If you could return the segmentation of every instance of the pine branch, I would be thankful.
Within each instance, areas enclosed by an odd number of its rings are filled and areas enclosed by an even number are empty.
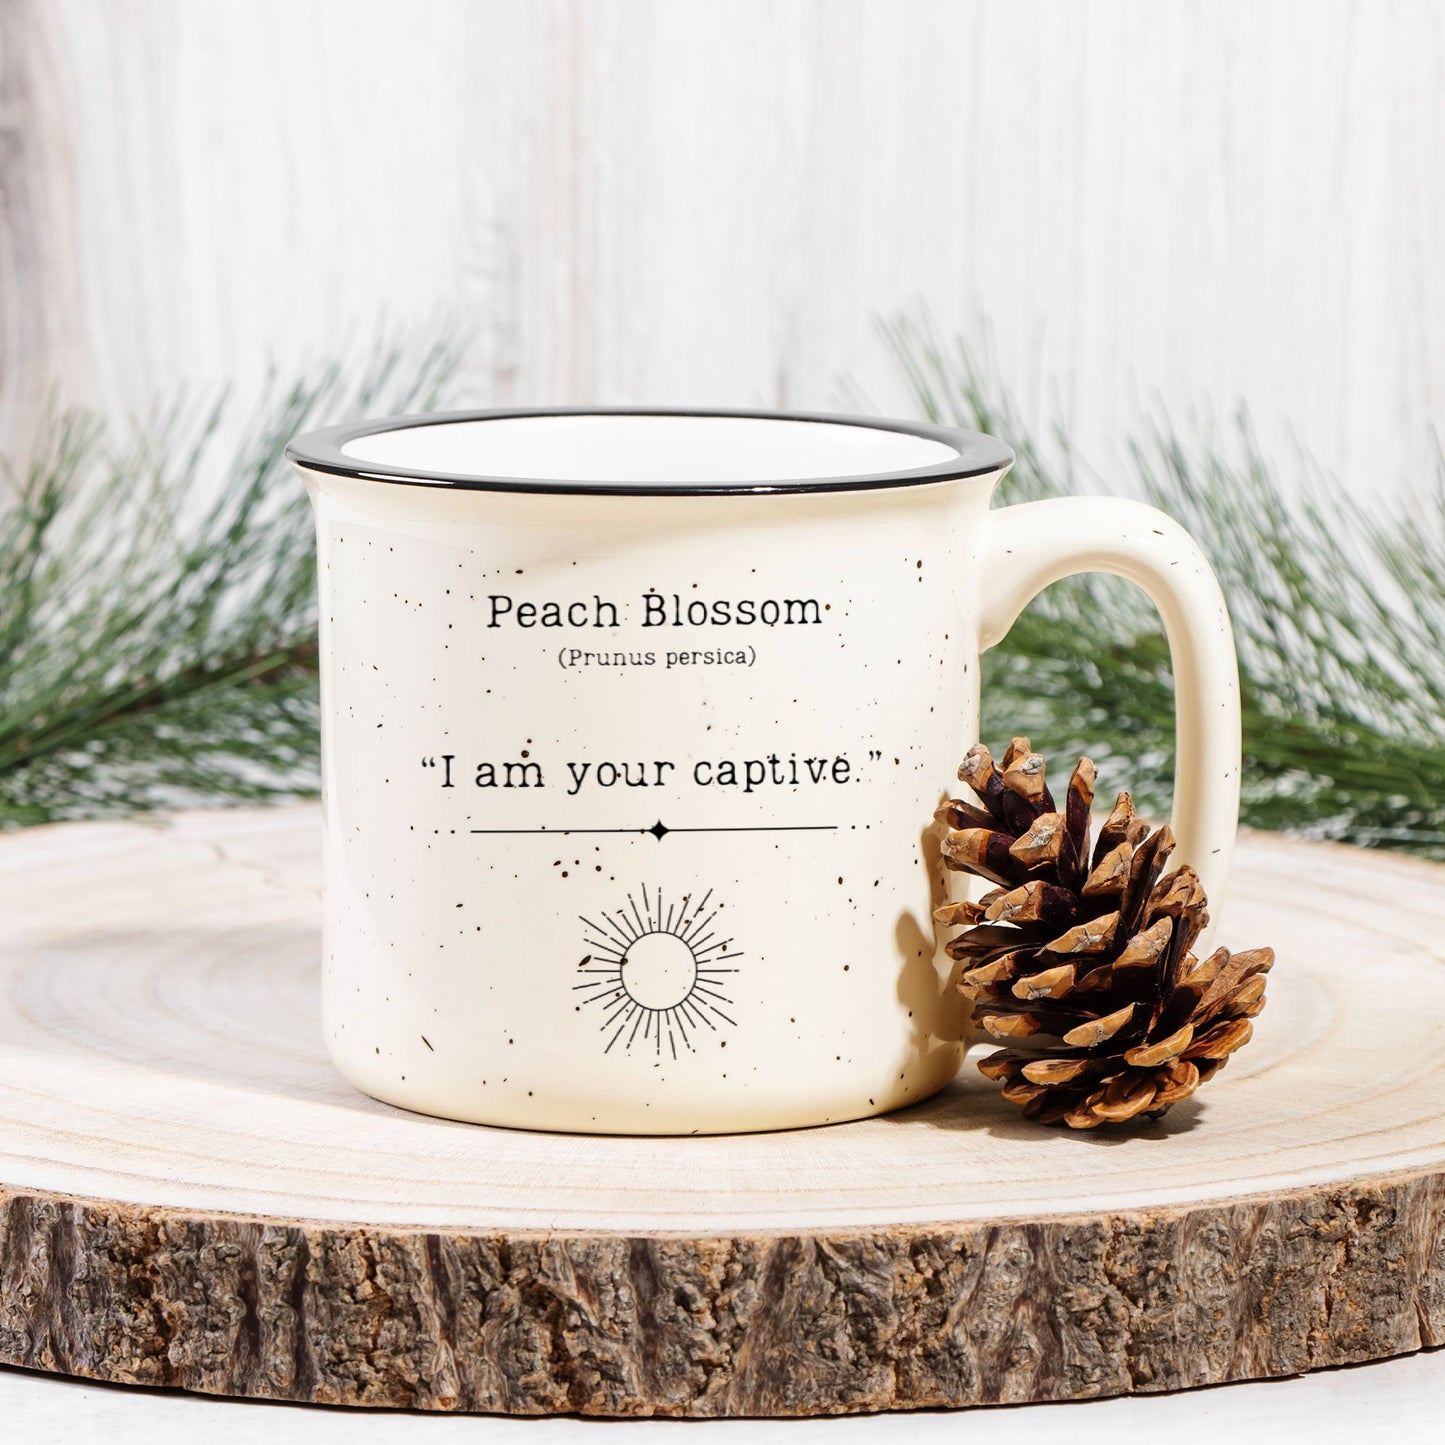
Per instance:
[[[316,693],[315,567],[310,514],[302,488],[281,458],[285,443],[297,430],[350,416],[430,408],[455,366],[454,348],[443,342],[418,357],[393,347],[349,385],[336,363],[318,369],[313,379],[284,388],[273,382],[233,457],[219,456],[225,397],[197,413],[182,400],[118,446],[97,419],[76,411],[53,414],[24,473],[5,469],[0,497],[0,825],[101,816],[204,801],[256,801],[315,793],[319,739]]]
[[[279,457],[289,435],[327,419],[431,407],[455,360],[445,345],[412,362],[394,349],[349,388],[334,365],[308,384],[273,390],[235,458],[217,457],[224,400],[194,421],[183,403],[119,448],[94,418],[58,413],[23,474],[5,473],[0,499],[0,826],[203,802],[262,800],[314,793],[318,744],[313,547],[306,499]],[[1430,496],[1411,511],[1364,509],[1336,485],[1315,477],[1286,503],[1243,418],[1227,447],[1212,439],[1190,448],[1164,427],[1142,434],[1132,451],[1133,490],[1177,517],[1209,551],[1234,613],[1241,664],[1247,762],[1243,818],[1251,824],[1445,856],[1445,465]],[[1173,709],[1167,650],[1148,603],[1118,579],[1087,576],[1056,585],[1033,604],[986,660],[985,735],[1024,729],[1049,752],[1089,751],[1104,768],[1115,755],[1149,812],[1167,811],[1172,763]],[[964,344],[942,342],[925,322],[901,318],[885,334],[925,414],[1002,435],[1020,457],[1004,488],[1004,501],[1088,490],[1093,483],[1065,437],[1034,438]],[[197,516],[194,496],[218,497]]]
[[[1227,446],[1212,436],[1191,447],[1162,425],[1144,432],[1131,447],[1132,489],[1182,522],[1209,554],[1231,609],[1240,659],[1246,768],[1242,818],[1254,826],[1445,856],[1445,483],[1445,465],[1438,465],[1432,492],[1414,506],[1366,508],[1330,479],[1310,474],[1288,493],[1281,490],[1242,413]],[[1116,755],[1148,812],[1167,814],[1172,783],[1173,705],[1168,653],[1157,619],[1138,591],[1114,578],[1090,576],[1057,583],[1032,604],[985,662],[984,736],[1026,730],[1043,752],[1090,752],[1103,768]],[[965,342],[943,342],[926,319],[903,317],[884,324],[885,337],[925,416],[999,434],[1014,446],[1019,461],[1001,489],[1001,503],[1089,490],[1086,470],[1061,434],[1041,443],[1022,423],[1006,392],[983,369]]]

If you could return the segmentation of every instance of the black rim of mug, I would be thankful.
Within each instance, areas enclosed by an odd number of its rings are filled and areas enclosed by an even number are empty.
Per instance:
[[[299,435],[286,446],[285,457],[297,467],[351,479],[448,489],[533,493],[650,496],[766,494],[855,491],[912,486],[1003,473],[1014,461],[1014,452],[1001,441],[982,433],[931,423],[843,413],[652,407],[602,407],[598,406],[488,409],[389,417],[333,426]],[[837,424],[901,433],[954,448],[956,456],[916,469],[827,477],[791,478],[762,481],[662,481],[650,483],[512,477],[445,472],[369,462],[345,455],[344,447],[360,438],[379,433],[435,425],[515,419],[575,416],[685,417]]]

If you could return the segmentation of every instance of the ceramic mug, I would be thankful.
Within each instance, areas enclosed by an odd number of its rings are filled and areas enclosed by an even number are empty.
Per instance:
[[[941,865],[935,814],[979,729],[979,658],[1044,585],[1092,569],[1133,578],[1160,607],[1171,647],[1177,688],[1176,857],[1192,862],[1217,900],[1235,835],[1240,755],[1236,665],[1225,605],[1202,553],[1174,521],[1136,502],[1087,496],[990,509],[991,492],[1014,458],[995,438],[940,426],[849,415],[595,410],[457,413],[372,421],[302,435],[287,450],[311,494],[318,536],[325,843],[324,1033],[337,1068],[366,1094],[415,1111],[490,1124],[583,1132],[712,1133],[822,1124],[881,1113],[923,1099],[951,1080],[961,1061],[966,1020],[931,912],[962,887]]]

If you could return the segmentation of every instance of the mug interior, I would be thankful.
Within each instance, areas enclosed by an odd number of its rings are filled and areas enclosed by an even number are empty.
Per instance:
[[[1010,448],[991,436],[932,423],[825,413],[599,407],[515,409],[393,417],[336,426],[298,436],[286,447],[287,458],[304,470],[368,481],[500,491],[637,494],[830,491],[905,486],[1001,474],[1014,461]]]
[[[866,425],[739,416],[630,414],[582,414],[502,417],[413,426],[363,435],[342,445],[342,453],[358,461],[437,473],[580,482],[627,482],[637,484],[720,482],[782,482],[908,471],[958,461],[959,449],[939,440]]]

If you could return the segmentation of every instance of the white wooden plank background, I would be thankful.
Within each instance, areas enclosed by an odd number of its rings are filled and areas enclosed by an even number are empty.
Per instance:
[[[1057,413],[1105,470],[1142,405],[1226,413],[1246,399],[1272,445],[1296,438],[1362,490],[1427,477],[1445,389],[1445,8],[1425,0],[1092,0],[1091,4],[921,0],[175,0],[0,0],[0,449],[21,448],[48,387],[120,414],[183,382],[256,381],[271,358],[288,366],[366,339],[380,319],[423,328],[446,316],[471,342],[463,393],[476,403],[634,401],[831,405],[852,378],[885,410],[906,404],[873,319],[923,299],[946,328],[991,328],[1000,367],[1034,417]]]

